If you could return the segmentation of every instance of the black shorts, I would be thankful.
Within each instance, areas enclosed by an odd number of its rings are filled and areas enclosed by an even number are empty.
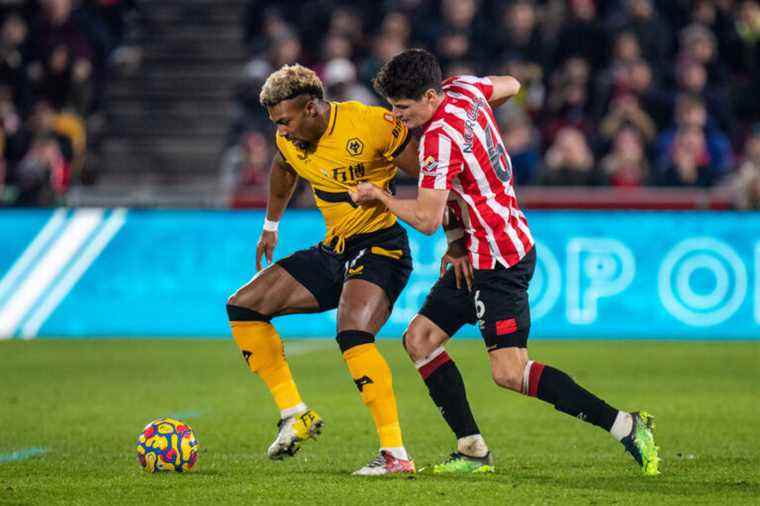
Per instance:
[[[419,313],[429,319],[451,337],[465,324],[478,324],[488,350],[511,347],[526,347],[530,328],[530,314],[527,290],[535,268],[536,257],[535,246],[524,256],[522,260],[508,269],[498,264],[494,270],[475,270],[472,293],[465,287],[457,290],[454,272],[451,268],[436,283],[427,297]]]
[[[322,243],[307,249],[298,251],[276,262],[314,295],[319,304],[320,312],[336,308],[339,302],[344,282],[354,279],[361,279],[380,286],[386,293],[390,302],[390,310],[407,283],[412,270],[412,262],[406,230],[397,223],[391,227],[371,233],[355,235],[349,238],[342,253],[336,253],[330,248]]]

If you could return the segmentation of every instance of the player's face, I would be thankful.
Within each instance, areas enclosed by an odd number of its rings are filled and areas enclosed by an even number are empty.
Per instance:
[[[406,98],[398,99],[388,98],[388,102],[392,105],[392,113],[410,129],[418,127],[429,121],[432,117],[440,104],[441,98],[433,89],[426,91],[419,100],[415,100]]]
[[[268,108],[268,112],[270,119],[276,126],[278,132],[289,141],[294,143],[302,147],[319,139],[321,133],[317,131],[317,119],[318,113],[314,101],[300,97],[283,101],[272,107]]]

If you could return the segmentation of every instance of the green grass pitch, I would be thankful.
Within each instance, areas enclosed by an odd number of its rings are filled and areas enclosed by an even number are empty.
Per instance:
[[[277,412],[260,380],[249,373],[232,341],[169,340],[0,342],[0,504],[415,504],[760,504],[760,343],[578,342],[537,341],[531,344],[532,357],[565,370],[580,383],[620,409],[645,409],[656,415],[656,435],[663,461],[660,477],[642,477],[633,461],[607,433],[555,411],[544,403],[498,389],[490,380],[486,355],[480,341],[456,341],[448,347],[464,375],[476,418],[496,457],[497,474],[481,476],[436,476],[420,472],[415,477],[359,478],[349,475],[376,454],[377,442],[369,413],[363,406],[333,340],[287,341],[288,358],[305,401],[320,412],[326,423],[324,434],[289,461],[270,462],[264,453],[276,431]],[[383,340],[379,346],[391,365],[406,444],[420,469],[443,460],[454,447],[454,441],[397,340]],[[135,457],[135,438],[146,422],[163,415],[179,416],[192,425],[201,446],[197,469],[188,474],[150,475],[140,470]],[[34,447],[46,452],[14,461],[13,453]]]

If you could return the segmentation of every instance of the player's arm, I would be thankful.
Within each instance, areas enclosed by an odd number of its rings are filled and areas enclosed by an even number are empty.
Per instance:
[[[472,265],[470,264],[465,241],[465,233],[463,224],[454,213],[449,211],[446,215],[449,219],[444,219],[443,226],[448,245],[447,249],[442,258],[440,264],[440,276],[443,277],[450,264],[454,272],[457,290],[462,288],[462,281],[464,280],[468,289],[471,290],[474,275]]]
[[[427,235],[433,235],[443,222],[443,215],[450,190],[419,188],[416,200],[408,199],[399,199],[370,183],[364,182],[349,190],[352,199],[359,204],[363,204],[378,201],[384,205],[396,216],[417,230]]]
[[[507,75],[501,76],[488,76],[488,78],[491,82],[492,86],[492,91],[491,95],[488,99],[489,104],[494,108],[499,107],[511,98],[519,93],[521,86],[520,82],[514,77]]]
[[[298,181],[298,175],[285,160],[279,150],[273,159],[270,171],[266,218],[264,226],[257,245],[256,258],[256,267],[259,271],[262,266],[261,260],[264,255],[268,264],[272,264],[273,252],[278,240],[277,228],[280,220],[292,196]]]
[[[393,163],[411,177],[417,179],[420,171],[418,153],[418,144],[416,140],[410,137],[402,151],[393,159]]]

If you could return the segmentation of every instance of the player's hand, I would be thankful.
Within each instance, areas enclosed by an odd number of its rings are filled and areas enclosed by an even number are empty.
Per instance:
[[[354,202],[359,205],[370,205],[376,203],[380,198],[382,194],[382,190],[378,187],[368,182],[362,182],[352,188],[349,188],[349,195]]]
[[[274,231],[268,231],[264,230],[262,232],[257,245],[256,254],[256,270],[259,271],[262,269],[262,256],[265,256],[267,264],[271,265],[273,257],[273,253],[278,241],[278,233]]]
[[[473,275],[473,269],[467,254],[463,238],[449,244],[448,248],[441,260],[440,271],[441,278],[446,272],[448,265],[451,265],[454,270],[457,290],[462,288],[462,280],[464,280],[469,291],[472,291]]]

